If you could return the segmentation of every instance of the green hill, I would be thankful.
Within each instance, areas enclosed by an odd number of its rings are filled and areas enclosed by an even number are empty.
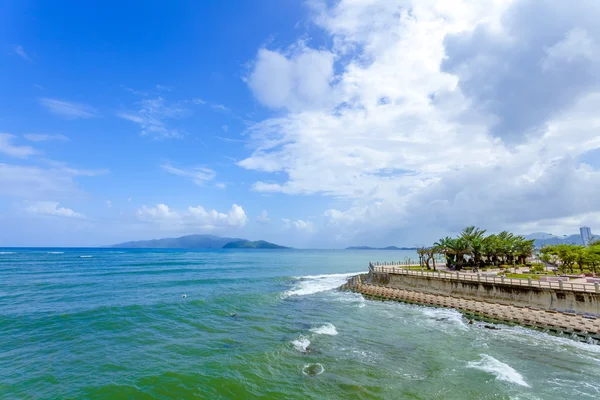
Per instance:
[[[288,247],[281,246],[268,242],[262,240],[258,241],[250,241],[245,239],[237,238],[221,237],[213,235],[187,235],[176,238],[168,238],[127,242],[109,246],[115,248],[157,248],[170,249],[174,248],[185,249],[209,249],[232,248],[267,249],[284,249]]]
[[[222,237],[211,235],[187,235],[176,238],[168,238],[127,242],[114,245],[109,247],[120,248],[172,248],[195,249],[214,249],[221,248],[226,244],[233,241],[239,241],[244,239],[236,238]]]
[[[230,242],[224,245],[223,248],[234,249],[236,248],[241,249],[287,249],[288,247],[278,245],[268,242],[262,240],[256,241],[240,240],[236,241]]]

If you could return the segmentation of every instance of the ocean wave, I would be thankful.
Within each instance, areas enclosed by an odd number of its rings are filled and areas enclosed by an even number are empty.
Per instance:
[[[64,252],[54,251],[50,251],[52,252],[47,252],[47,254],[64,254]]]
[[[2,251],[1,253],[0,251],[0,255],[2,255],[15,254],[15,252]]]
[[[451,309],[437,308],[422,306],[417,306],[424,315],[437,322],[445,322],[450,323],[464,330],[468,329],[466,324],[465,324],[463,315],[455,309]]]
[[[316,334],[325,335],[338,335],[338,333],[335,326],[331,323],[327,323],[323,325],[322,326],[310,329],[310,331]]]
[[[334,289],[344,284],[349,277],[359,274],[361,272],[353,272],[355,273],[334,274],[312,275],[298,277],[294,277],[297,281],[294,287],[283,293],[284,297],[295,296],[304,296]]]
[[[308,347],[311,343],[309,339],[301,335],[298,339],[291,341],[291,343],[297,351],[304,353],[306,353]]]
[[[554,353],[558,351],[571,353],[574,351],[580,351],[583,357],[587,357],[592,356],[592,360],[597,360],[596,356],[600,355],[600,346],[578,341],[567,337],[563,337],[533,330],[519,326],[506,328],[501,331],[497,331],[498,335],[506,338],[512,342],[519,343],[526,345],[551,349]]]
[[[501,362],[493,357],[486,354],[480,354],[481,358],[481,361],[469,362],[466,366],[487,372],[496,376],[496,379],[505,381],[527,387],[530,387],[525,381],[522,375],[515,370],[510,366]]]
[[[78,257],[82,258],[92,258],[92,256],[90,255],[82,255]]]

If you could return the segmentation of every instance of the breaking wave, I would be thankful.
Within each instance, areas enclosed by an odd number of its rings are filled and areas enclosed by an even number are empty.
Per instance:
[[[501,362],[493,357],[486,354],[481,354],[481,360],[467,363],[467,367],[478,369],[489,373],[497,377],[496,379],[505,381],[527,387],[529,387],[521,374],[507,364]]]
[[[292,341],[291,343],[297,351],[304,353],[306,353],[308,347],[311,343],[309,339],[303,336],[301,336],[297,339]]]
[[[335,326],[331,323],[327,323],[323,325],[322,326],[310,329],[310,331],[316,334],[325,335],[338,335],[338,333]]]
[[[297,281],[292,289],[291,289],[283,293],[284,297],[309,295],[334,289],[344,284],[349,277],[359,274],[361,272],[353,272],[355,273],[335,274],[315,275],[311,275],[299,277],[294,277]]]

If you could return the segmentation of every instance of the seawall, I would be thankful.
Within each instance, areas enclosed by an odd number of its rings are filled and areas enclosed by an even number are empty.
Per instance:
[[[467,276],[458,278],[454,275],[441,273],[437,275],[432,273],[420,275],[418,273],[410,274],[403,271],[397,271],[397,273],[381,272],[371,269],[367,281],[393,288],[419,291],[419,292],[451,296],[475,300],[509,304],[524,307],[533,307],[547,310],[592,315],[600,317],[600,293],[595,291],[592,285],[588,291],[558,289],[554,287],[543,287],[539,282],[536,287],[531,281],[523,280],[523,284],[514,284],[514,280],[500,281],[496,279],[489,281],[480,276]]]
[[[565,335],[573,339],[593,344],[600,344],[600,319],[594,317],[534,308],[467,299],[439,294],[425,293],[418,291],[394,288],[367,283],[363,283],[360,275],[350,279],[342,288],[360,293],[368,299],[379,300],[399,301],[409,303],[430,306],[453,308],[465,314],[466,318],[510,324],[517,324],[550,333]]]

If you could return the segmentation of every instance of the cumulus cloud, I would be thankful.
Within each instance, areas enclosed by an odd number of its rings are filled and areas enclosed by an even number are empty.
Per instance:
[[[597,55],[600,28],[596,22],[600,14],[600,2],[589,0],[574,2],[521,0],[513,3],[501,16],[499,29],[484,21],[479,22],[475,29],[448,35],[445,40],[446,58],[442,64],[442,69],[459,77],[458,85],[462,92],[472,100],[473,107],[491,115],[496,121],[491,127],[491,133],[510,141],[522,140],[523,136],[545,130],[549,119],[573,105],[582,96],[600,88],[600,59]]]
[[[315,230],[313,222],[305,220],[292,220],[283,218],[282,221],[284,229],[293,229],[306,234],[312,234]]]
[[[373,232],[390,237],[419,236],[432,241],[439,232],[451,232],[472,223],[493,229],[518,229],[542,219],[550,221],[600,211],[599,205],[592,200],[600,195],[600,173],[595,166],[580,161],[600,147],[597,113],[600,102],[598,53],[600,4],[590,0],[574,4],[558,1],[502,0],[436,2],[399,0],[361,1],[342,0],[332,5],[313,1],[314,23],[325,31],[331,44],[324,48],[312,48],[303,39],[286,49],[260,49],[246,81],[258,101],[267,107],[284,111],[247,129],[253,152],[238,164],[247,169],[283,174],[284,179],[254,182],[254,191],[293,194],[320,194],[334,199],[337,205],[323,211],[329,229],[356,237],[373,237]],[[301,68],[314,62],[319,68]],[[294,226],[290,220],[283,225]]]
[[[63,207],[59,207],[59,203],[54,201],[36,201],[36,202],[29,204],[25,209],[28,213],[37,215],[48,216],[62,217],[69,218],[80,218],[78,219],[87,218],[83,214],[76,212],[69,208]]]
[[[16,137],[15,135],[4,133],[0,133],[0,152],[12,157],[22,158],[26,158],[31,155],[38,153],[33,147],[29,146],[21,146],[12,144]]]
[[[39,99],[40,103],[51,112],[66,119],[89,118],[98,116],[97,111],[93,108],[87,105],[56,99],[44,97]]]
[[[261,214],[256,217],[256,220],[259,224],[264,225],[269,223],[270,221],[270,219],[267,211],[266,210],[262,210]]]
[[[228,213],[222,213],[215,210],[206,210],[203,206],[189,207],[184,211],[171,210],[166,204],[159,204],[153,207],[149,207],[145,205],[138,209],[136,215],[140,221],[155,223],[166,229],[180,230],[188,228],[191,229],[199,229],[205,231],[210,231],[227,228],[240,228],[246,225],[247,217],[245,212],[241,206],[234,203]]]
[[[269,50],[264,48],[259,50],[253,70],[247,80],[257,99],[266,106],[273,108],[301,109],[328,103],[331,92],[330,83],[333,78],[334,55],[330,52],[311,49],[300,44],[285,53]]]
[[[196,167],[188,169],[184,169],[173,167],[170,163],[166,163],[161,165],[162,169],[172,174],[179,176],[185,177],[192,180],[196,184],[202,186],[207,182],[213,179],[216,175],[215,171],[208,168],[200,167]]]

